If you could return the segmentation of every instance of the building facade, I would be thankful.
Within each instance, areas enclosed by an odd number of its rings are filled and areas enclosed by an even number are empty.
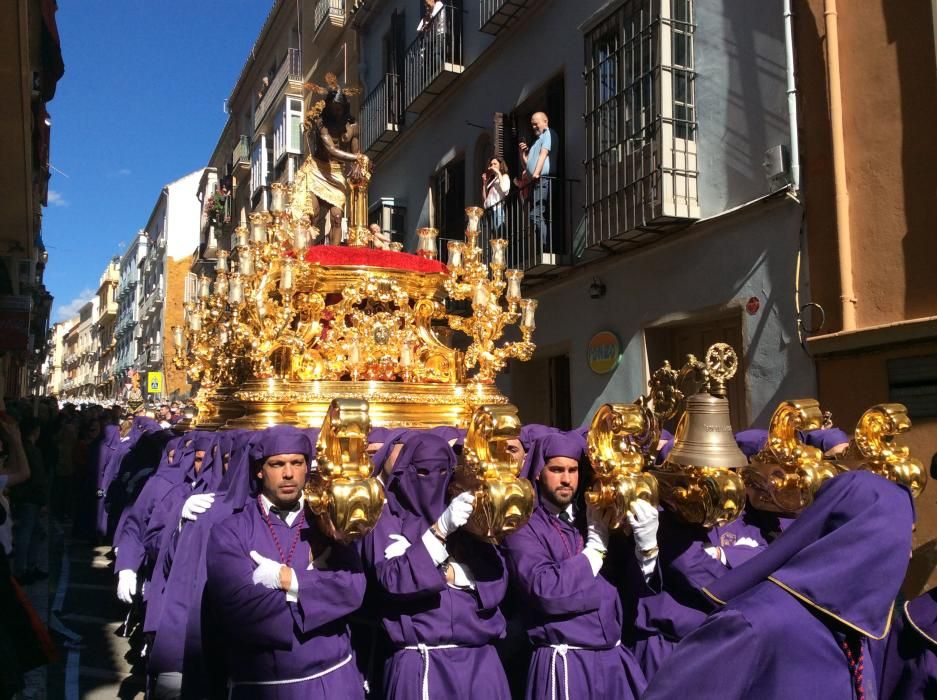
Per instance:
[[[199,222],[201,205],[197,197],[198,188],[203,172],[199,169],[167,185],[162,190],[144,230],[148,239],[147,248],[138,265],[138,274],[140,294],[137,321],[140,337],[132,367],[141,372],[144,380],[152,373],[158,373],[162,378],[157,386],[147,386],[148,392],[153,400],[188,396],[189,387],[184,374],[173,366],[171,359],[175,350],[172,341],[171,326],[183,324],[186,282],[193,256],[199,245]]]
[[[116,385],[114,371],[116,360],[116,341],[115,330],[118,313],[117,295],[119,283],[120,257],[115,257],[108,264],[101,276],[97,292],[98,313],[94,332],[97,347],[96,394],[103,400],[110,400],[114,398]]]
[[[686,353],[702,354],[713,341],[727,341],[738,351],[742,371],[729,389],[735,429],[766,424],[779,399],[815,395],[813,363],[798,341],[795,298],[802,215],[790,162],[792,127],[786,92],[789,71],[783,2],[721,4],[690,0],[656,0],[505,2],[456,2],[420,28],[422,3],[400,1],[362,4],[353,22],[362,34],[361,77],[368,90],[358,115],[364,146],[376,163],[370,191],[371,218],[413,251],[416,228],[438,228],[445,260],[445,241],[464,238],[464,207],[482,204],[482,176],[493,154],[505,158],[512,178],[520,174],[519,143],[533,144],[532,115],[545,112],[557,141],[550,153],[551,169],[540,219],[532,220],[530,196],[517,187],[482,222],[482,238],[505,237],[509,242],[509,264],[524,271],[525,292],[539,302],[535,358],[512,366],[503,386],[526,422],[581,425],[602,402],[629,402],[646,391],[649,373],[666,359],[681,365]],[[603,330],[618,340],[619,364],[602,375],[590,369],[590,339]]]
[[[799,0],[794,3],[801,112],[811,295],[803,300],[811,305],[804,318],[808,334],[806,345],[816,362],[820,402],[844,428],[852,427],[869,406],[893,401],[907,406],[914,429],[900,440],[927,466],[937,448],[937,276],[933,272],[937,243],[933,230],[937,212],[937,176],[932,165],[937,139],[929,119],[937,105],[937,62],[935,58],[934,3],[850,3],[827,0]],[[937,514],[930,486],[918,503],[914,556],[905,592],[911,595],[936,582]]]
[[[48,204],[50,171],[49,163],[51,118],[48,108],[64,70],[55,15],[55,3],[39,0],[11,0],[0,7],[0,23],[9,30],[0,49],[0,59],[4,68],[0,77],[0,91],[4,96],[0,109],[0,160],[17,167],[4,167],[0,173],[0,203],[4,212],[4,225],[0,237],[0,321],[5,329],[0,341],[0,373],[6,395],[21,396],[38,391],[45,349],[52,298],[43,283],[43,272],[48,257],[42,238],[42,209]]]
[[[113,370],[116,382],[116,393],[121,396],[128,382],[129,372],[134,366],[138,353],[142,329],[138,323],[140,308],[143,293],[140,283],[140,269],[149,248],[149,239],[145,231],[141,230],[132,239],[120,259],[119,266],[119,277],[117,298],[118,310],[114,333],[116,352]]]

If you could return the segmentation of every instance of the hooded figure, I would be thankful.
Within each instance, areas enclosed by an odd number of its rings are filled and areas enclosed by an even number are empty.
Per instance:
[[[108,534],[108,515],[105,505],[105,497],[119,465],[120,439],[120,431],[117,425],[107,424],[103,428],[95,463],[96,487],[96,518],[95,522],[96,534],[99,538],[105,538]]]
[[[591,698],[626,699],[639,697],[645,686],[644,677],[632,653],[620,645],[624,614],[618,591],[602,571],[609,534],[592,509],[584,508],[582,492],[588,482],[581,472],[586,441],[576,433],[547,432],[533,442],[521,474],[534,483],[540,500],[527,524],[505,537],[504,550],[520,599],[527,603],[522,611],[528,637],[535,648],[528,672],[526,698]]]
[[[182,455],[185,438],[181,437],[171,440],[167,443],[154,473],[146,482],[132,505],[124,511],[125,515],[118,524],[115,534],[114,541],[116,551],[115,570],[118,574],[118,598],[129,605],[138,588],[138,574],[148,580],[152,560],[147,562],[144,538],[149,520],[156,506],[176,482],[174,472],[178,469]]]
[[[702,590],[719,609],[679,644],[647,688],[646,699],[691,697],[748,698],[820,698],[846,700],[874,695],[877,680],[868,653],[870,640],[880,640],[888,633],[895,601],[910,558],[914,507],[909,491],[869,472],[857,471],[839,475],[822,486],[813,504],[762,553]],[[712,673],[729,659],[738,673]]]
[[[879,678],[879,697],[906,700],[937,697],[937,588],[933,588],[915,599],[905,603],[892,628],[886,641],[879,650],[873,649],[873,657],[878,656],[875,668]]]
[[[508,573],[496,548],[459,530],[471,514],[474,496],[459,493],[448,506],[445,497],[455,465],[455,456],[446,439],[430,432],[413,432],[406,435],[387,486],[387,505],[376,527],[364,540],[365,559],[382,594],[377,602],[384,625],[394,650],[384,668],[384,695],[389,698],[415,700],[428,697],[506,699],[511,698],[506,679],[492,642],[504,636],[506,622],[498,608],[507,589]]]
[[[205,560],[205,548],[210,528],[231,514],[236,503],[242,507],[248,496],[248,473],[246,453],[251,433],[239,431],[227,431],[216,434],[215,446],[205,459],[200,474],[215,471],[219,473],[211,479],[216,485],[215,503],[205,511],[195,515],[195,519],[183,519],[171,535],[169,549],[165,558],[169,566],[160,600],[161,613],[155,623],[155,638],[148,659],[148,673],[157,677],[159,685],[180,689],[185,655],[194,646],[189,643],[189,634],[195,637],[201,647],[201,599],[206,577]],[[202,674],[193,671],[191,681],[197,680]],[[245,453],[245,458],[236,458],[237,453]],[[198,687],[200,691],[208,689],[206,685]]]
[[[356,547],[340,545],[324,537],[312,518],[307,520],[301,492],[314,451],[309,437],[298,429],[283,426],[259,432],[250,447],[250,468],[256,496],[240,510],[211,528],[208,538],[204,603],[208,617],[202,629],[212,629],[223,663],[231,700],[250,698],[364,698],[363,684],[353,658],[345,616],[360,607],[365,590],[365,576]]]

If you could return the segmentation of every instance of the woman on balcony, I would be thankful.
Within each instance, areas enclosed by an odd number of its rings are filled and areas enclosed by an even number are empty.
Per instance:
[[[307,114],[305,122],[308,149],[311,155],[307,162],[309,172],[306,187],[316,198],[312,219],[322,232],[327,213],[330,221],[329,240],[330,245],[340,245],[342,238],[342,220],[346,199],[347,184],[344,164],[348,163],[353,168],[368,168],[368,157],[359,152],[359,128],[351,113],[347,90],[340,87],[334,74],[328,73],[326,77],[327,89],[315,87],[327,93],[325,99],[317,102]]]
[[[504,210],[506,202],[505,201],[510,191],[511,181],[506,162],[503,157],[494,156],[490,159],[487,170],[482,174],[482,195],[485,209],[488,214],[493,231],[500,237],[505,217]]]

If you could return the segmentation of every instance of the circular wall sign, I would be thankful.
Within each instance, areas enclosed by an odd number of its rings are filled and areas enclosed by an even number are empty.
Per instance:
[[[760,301],[758,297],[754,296],[749,298],[746,304],[746,309],[749,315],[755,315],[760,308]]]
[[[597,374],[605,374],[613,371],[619,364],[622,353],[621,343],[617,335],[610,331],[601,331],[593,336],[590,340],[587,347],[587,359],[590,369]]]

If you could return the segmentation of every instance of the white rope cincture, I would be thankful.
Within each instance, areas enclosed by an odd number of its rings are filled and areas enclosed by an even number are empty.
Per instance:
[[[402,647],[406,650],[415,650],[420,652],[423,667],[421,691],[422,700],[429,700],[429,680],[428,676],[429,670],[430,651],[434,650],[458,648],[460,646],[455,644],[429,645],[419,643],[419,644]]]
[[[291,679],[267,681],[230,681],[228,686],[229,690],[229,700],[233,697],[233,692],[236,687],[247,686],[269,686],[284,685],[300,683],[320,678],[333,672],[343,667],[352,660],[353,655],[349,654],[346,658],[332,666],[324,670],[306,677]]]
[[[557,656],[561,657],[563,669],[563,700],[570,700],[569,688],[568,665],[567,655],[569,650],[578,650],[601,651],[605,649],[596,649],[566,644],[549,644],[548,647],[552,649],[550,668],[550,676],[551,700],[557,700]],[[620,640],[616,642],[613,648],[617,648],[621,644]]]

